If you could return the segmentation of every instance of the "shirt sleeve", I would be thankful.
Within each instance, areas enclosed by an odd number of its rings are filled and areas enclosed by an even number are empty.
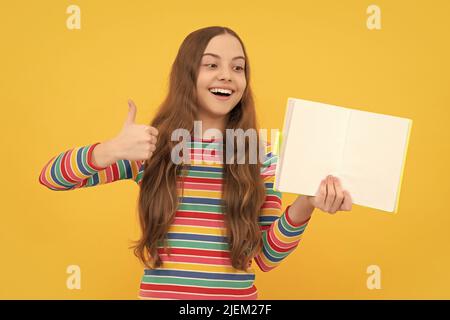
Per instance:
[[[295,225],[289,217],[290,204],[283,212],[281,199],[282,195],[280,191],[273,190],[276,166],[278,159],[277,155],[272,154],[270,144],[266,144],[266,160],[263,165],[261,173],[263,177],[266,191],[266,197],[260,213],[259,222],[263,243],[262,251],[254,258],[260,269],[265,272],[272,270],[277,266],[292,252],[296,249],[300,241],[310,219]]]
[[[52,190],[59,191],[70,190],[110,183],[115,181],[127,179],[132,179],[139,185],[143,176],[144,161],[138,161],[120,160],[106,167],[97,167],[92,161],[92,153],[95,148],[100,142],[85,146],[77,147],[63,152],[49,160],[42,170],[39,176],[39,182],[43,185]]]

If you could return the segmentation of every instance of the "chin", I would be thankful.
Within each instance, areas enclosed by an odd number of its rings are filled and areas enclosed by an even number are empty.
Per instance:
[[[209,105],[214,107],[207,107],[202,109],[211,116],[217,117],[221,117],[225,116],[234,109],[234,108],[237,104],[238,103],[231,104],[234,106],[230,107],[226,106],[228,105],[224,105],[216,104],[218,103],[214,101],[209,104]]]
[[[208,112],[211,116],[219,118],[219,117],[223,117],[227,115],[231,110],[231,108],[229,111],[217,110],[208,110]]]

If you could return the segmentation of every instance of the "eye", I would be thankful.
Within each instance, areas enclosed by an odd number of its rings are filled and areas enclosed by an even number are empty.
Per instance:
[[[235,68],[236,68],[240,71],[244,70],[244,68],[240,66],[236,66]]]
[[[213,63],[209,64],[204,64],[209,67],[210,66],[218,66],[216,64]]]

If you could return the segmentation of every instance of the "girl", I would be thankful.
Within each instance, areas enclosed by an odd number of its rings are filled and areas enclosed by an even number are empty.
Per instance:
[[[253,258],[261,271],[268,271],[279,265],[297,246],[315,208],[331,213],[341,210],[351,211],[352,202],[349,193],[343,190],[338,180],[330,176],[322,180],[315,196],[300,196],[282,212],[281,193],[272,189],[277,158],[270,150],[270,144],[264,144],[264,163],[213,163],[202,161],[191,162],[203,153],[222,154],[232,142],[206,134],[214,127],[223,137],[226,129],[257,130],[254,101],[250,84],[250,67],[244,44],[235,32],[225,27],[208,27],[193,32],[187,36],[181,45],[171,70],[169,91],[150,126],[135,124],[136,106],[130,100],[128,117],[120,133],[110,140],[68,150],[52,158],[44,167],[39,178],[40,183],[53,190],[69,190],[109,183],[124,179],[133,179],[140,187],[138,207],[142,236],[134,246],[134,253],[145,266],[138,297],[152,299],[256,299],[255,274],[251,267]],[[203,132],[188,142],[188,160],[176,165],[172,158],[175,145],[172,135],[178,128],[193,132],[195,121],[201,121]],[[246,140],[245,157],[251,156]],[[258,146],[262,143],[257,135]]]

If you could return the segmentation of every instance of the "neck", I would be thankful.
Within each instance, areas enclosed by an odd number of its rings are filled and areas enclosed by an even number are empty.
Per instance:
[[[202,138],[205,139],[211,139],[212,137],[216,137],[217,139],[217,136],[213,131],[205,132],[209,129],[214,129],[218,130],[223,133],[224,133],[226,124],[228,120],[228,115],[227,115],[220,117],[213,117],[203,114],[199,113],[196,118],[197,121],[201,121],[202,127]]]

